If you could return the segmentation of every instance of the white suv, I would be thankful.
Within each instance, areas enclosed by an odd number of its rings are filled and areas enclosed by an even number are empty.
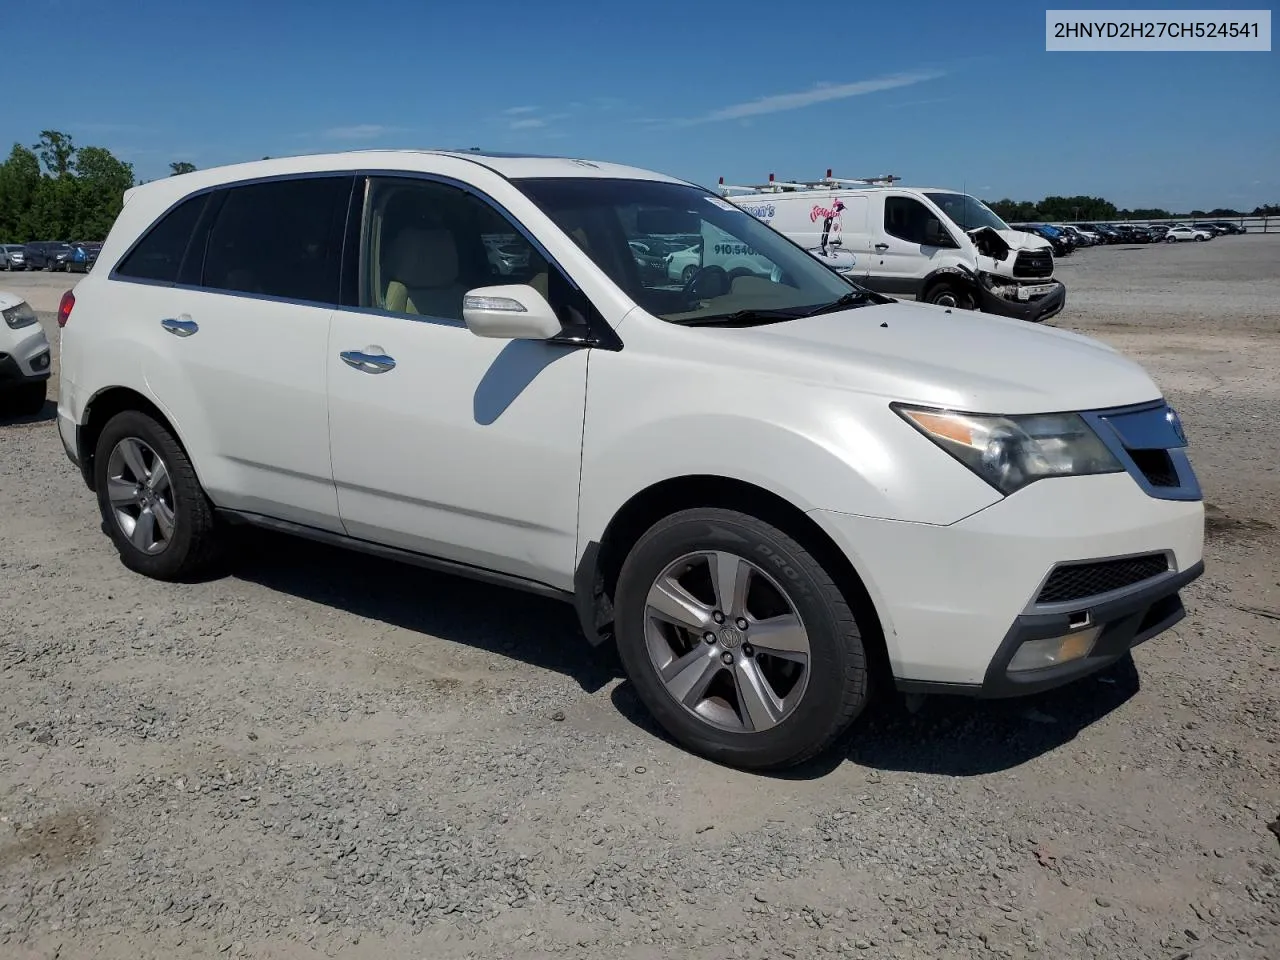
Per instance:
[[[126,566],[154,578],[183,579],[214,559],[224,523],[251,523],[570,600],[591,643],[614,642],[637,693],[665,728],[689,749],[740,767],[785,767],[825,750],[862,710],[873,686],[1003,697],[1057,686],[1112,662],[1185,615],[1177,591],[1202,572],[1203,507],[1178,420],[1143,370],[1108,347],[1073,334],[979,314],[958,323],[947,307],[893,301],[855,285],[743,210],[700,187],[640,169],[580,160],[437,151],[378,151],[264,161],[159,180],[131,190],[93,271],[63,298],[59,428]],[[735,274],[707,265],[684,282],[640,266],[632,242],[703,233],[707,224],[753,250],[762,270]],[[484,240],[498,234],[525,248],[498,269]]]
[[[50,347],[36,314],[29,304],[19,295],[0,290],[0,417],[34,415],[41,411],[46,401],[47,382],[51,374]]]

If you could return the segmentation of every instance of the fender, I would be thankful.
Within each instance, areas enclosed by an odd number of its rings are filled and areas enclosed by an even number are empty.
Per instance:
[[[958,265],[941,267],[928,274],[921,282],[919,299],[923,302],[931,288],[941,281],[948,281],[962,285],[974,298],[974,303],[978,302],[980,286],[976,273],[965,265]]]

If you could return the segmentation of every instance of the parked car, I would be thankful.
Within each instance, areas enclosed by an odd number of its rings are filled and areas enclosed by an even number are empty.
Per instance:
[[[1104,243],[1111,244],[1122,242],[1123,238],[1119,232],[1113,227],[1107,224],[1095,223],[1088,223],[1080,225],[1085,229],[1096,234],[1101,237]]]
[[[1000,697],[1041,691],[1095,672],[1184,617],[1179,591],[1203,572],[1204,506],[1178,418],[1146,371],[1110,347],[1071,332],[880,295],[842,276],[747,212],[694,184],[615,163],[464,152],[365,151],[255,162],[158,180],[130,189],[95,269],[62,297],[58,434],[100,508],[104,530],[127,568],[160,580],[184,580],[215,562],[228,523],[249,523],[567,600],[591,643],[614,643],[639,699],[680,744],[720,762],[750,768],[787,767],[828,749],[865,707],[875,683],[908,691]],[[767,274],[735,277],[710,264],[682,285],[640,279],[628,243],[646,236],[704,235],[711,226],[771,264]],[[525,271],[502,276],[486,257],[483,235],[515,233],[529,246]]]
[[[48,382],[51,372],[51,359],[49,343],[34,311],[21,295],[0,290],[0,372],[0,416],[35,415],[44,407]]]
[[[1075,242],[1063,232],[1047,224],[1034,223],[1030,224],[1011,224],[1012,229],[1029,233],[1047,240],[1051,245],[1054,255],[1058,257],[1065,256],[1072,252],[1075,248]]]
[[[1069,224],[1061,225],[1055,224],[1054,226],[1068,234],[1074,239],[1077,246],[1093,246],[1101,243],[1101,237],[1095,233],[1085,230],[1074,224]]]
[[[1247,228],[1243,225],[1227,221],[1219,221],[1212,224],[1226,234],[1234,234],[1238,235],[1247,233]]]
[[[0,248],[0,270],[11,271],[28,269],[24,244],[2,244]]]
[[[1213,234],[1208,231],[1185,225],[1180,225],[1169,228],[1164,237],[1165,242],[1196,241],[1206,241],[1213,238]]]
[[[46,262],[46,269],[52,272],[61,271],[68,272],[68,261],[72,254],[72,248],[69,242],[47,242],[42,245],[44,250]]]
[[[1213,222],[1203,221],[1192,223],[1193,228],[1202,230],[1209,233],[1214,237],[1222,236],[1229,232],[1226,228],[1219,224]]]
[[[65,260],[65,268],[67,272],[74,272],[87,273],[95,263],[103,244],[89,241],[80,241],[71,244],[71,255]]]
[[[27,243],[23,248],[27,269],[33,271],[46,269],[47,261],[43,246],[37,243]]]
[[[1150,224],[1147,228],[1152,238],[1153,242],[1157,242],[1163,240],[1169,228],[1168,224]]]

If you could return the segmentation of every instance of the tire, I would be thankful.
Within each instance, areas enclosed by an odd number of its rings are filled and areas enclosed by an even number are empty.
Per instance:
[[[975,300],[971,292],[962,288],[959,284],[949,281],[940,281],[929,288],[923,302],[955,308],[969,310],[977,309]]]
[[[1198,242],[1204,242],[1207,238],[1202,235],[1197,235],[1194,239]]]
[[[681,281],[683,285],[687,286],[693,279],[696,275],[699,269],[696,265],[690,264],[683,269],[681,275]]]
[[[110,536],[126,568],[157,580],[182,581],[204,573],[221,556],[220,529],[211,505],[183,448],[167,428],[145,413],[132,410],[117,414],[105,425],[96,447],[94,471],[96,489],[105,532]],[[140,521],[142,513],[150,511],[151,537],[164,541],[145,550],[132,538],[116,508]],[[156,457],[163,462],[169,482],[146,483],[150,490],[130,501],[120,496],[121,484],[111,482],[112,476],[127,482],[155,477]],[[132,528],[139,541],[147,539],[146,529],[139,533],[137,521]],[[130,447],[142,457],[140,465],[126,453]],[[113,491],[118,495],[117,503],[112,502]]]
[[[745,769],[780,769],[801,763],[828,750],[860,713],[868,700],[868,666],[858,621],[829,572],[791,536],[760,519],[732,510],[700,508],[681,511],[660,521],[641,536],[623,563],[615,596],[615,628],[620,658],[639,698],[659,724],[683,747],[710,760]],[[711,617],[718,596],[730,593],[713,587],[715,569],[747,572],[745,602],[733,602],[723,625]],[[743,698],[743,690],[759,689],[763,679],[769,695]],[[672,596],[694,601],[693,606],[670,606]],[[807,654],[803,664],[797,659],[802,637]],[[661,670],[685,663],[685,669],[668,670],[669,686]],[[768,654],[771,643],[791,654]],[[734,627],[738,616],[745,616],[746,630]],[[678,614],[662,613],[653,600]],[[676,616],[685,619],[686,627],[676,626]]]
[[[37,415],[43,410],[46,400],[46,381],[42,380],[34,383],[24,383],[0,393],[0,411],[6,415],[23,417]]]

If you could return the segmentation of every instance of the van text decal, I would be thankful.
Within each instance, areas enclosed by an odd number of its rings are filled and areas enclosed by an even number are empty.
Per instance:
[[[774,217],[776,210],[775,204],[753,205],[748,205],[744,204],[740,206],[744,211],[757,218],[766,221]]]
[[[833,200],[833,205],[830,209],[815,204],[812,209],[810,215],[811,222],[815,222],[821,219],[835,219],[845,209],[845,205],[838,198]]]

